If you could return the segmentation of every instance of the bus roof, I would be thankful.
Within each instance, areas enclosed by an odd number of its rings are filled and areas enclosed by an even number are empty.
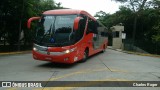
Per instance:
[[[43,14],[48,14],[53,15],[51,14],[55,15],[59,15],[70,14],[83,14],[93,19],[93,20],[97,20],[87,12],[83,10],[67,9],[57,9],[55,10],[49,10],[44,12]]]

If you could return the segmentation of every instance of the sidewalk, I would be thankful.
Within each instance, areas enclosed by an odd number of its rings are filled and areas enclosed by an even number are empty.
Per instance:
[[[30,50],[28,51],[21,51],[9,52],[0,52],[0,56],[5,55],[11,55],[18,54],[31,53],[33,51]]]
[[[160,58],[160,55],[150,54],[140,53],[138,52],[128,51],[120,49],[115,49],[111,47],[113,46],[109,46],[106,48],[110,49],[121,52],[129,54],[132,54],[144,56],[156,57]]]

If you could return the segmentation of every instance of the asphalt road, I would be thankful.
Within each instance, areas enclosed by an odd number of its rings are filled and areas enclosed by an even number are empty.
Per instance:
[[[48,62],[33,60],[32,55],[31,53],[21,54],[10,55],[6,55],[0,56],[0,81],[160,81],[160,58],[156,57],[143,56],[130,54],[125,53],[109,49],[107,49],[105,53],[100,53],[89,58],[86,62],[82,63],[76,63],[72,65],[58,64]],[[29,89],[38,90],[160,90],[160,87],[74,87],[75,86],[71,87],[57,87],[35,88],[0,88],[0,90],[31,90]],[[94,86],[95,82],[90,84],[85,84],[89,86],[93,84],[93,86]],[[159,82],[158,85],[160,84]]]

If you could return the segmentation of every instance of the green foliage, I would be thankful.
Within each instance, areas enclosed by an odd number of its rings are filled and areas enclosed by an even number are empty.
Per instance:
[[[149,0],[113,0],[117,2],[125,3],[125,6],[129,8],[134,12],[138,12],[142,10],[145,6],[148,6],[145,4],[149,2]]]
[[[116,25],[120,23],[124,23],[123,24],[129,20],[133,15],[132,11],[129,9],[125,7],[122,6],[119,8],[120,10],[113,14],[106,14],[105,12],[101,11],[96,13],[95,17],[99,17],[98,18],[105,26],[109,28],[113,26],[114,25]]]
[[[160,1],[156,0],[146,0],[146,3],[145,3],[143,8],[142,9],[142,4],[145,0],[124,0],[125,5],[120,7],[120,10],[113,14],[103,14],[103,11],[101,11],[96,14],[99,18],[102,23],[109,28],[120,23],[122,23],[125,27],[125,32],[127,36],[127,40],[132,40],[133,36],[133,35],[134,27],[133,29],[135,22],[134,24],[135,15],[137,18],[136,26],[135,41],[135,45],[147,51],[147,52],[160,54],[160,50],[157,49],[160,48],[160,8],[159,10]],[[134,1],[134,3],[135,5],[138,1],[140,4],[140,6],[138,7],[133,7],[137,9],[133,9],[131,2],[128,1]],[[126,6],[126,4],[130,4],[130,6]],[[122,1],[120,0],[113,0],[116,1]]]
[[[158,9],[160,9],[160,0],[153,0],[149,2],[153,8]]]
[[[48,10],[60,8],[63,8],[59,2],[58,6],[53,0],[1,0],[0,7],[0,38],[2,37],[6,39],[8,41],[5,41],[11,45],[16,44],[17,44],[19,37],[19,33],[23,30],[25,32],[24,39],[25,43],[30,43],[32,35],[30,30],[28,30],[26,24],[27,26],[27,21],[30,17],[34,16],[38,16],[41,15],[42,12]],[[1,45],[1,41],[0,43]]]
[[[160,23],[159,21],[158,25],[153,26],[153,29],[155,33],[156,34],[152,36],[153,41],[156,42],[160,42]]]

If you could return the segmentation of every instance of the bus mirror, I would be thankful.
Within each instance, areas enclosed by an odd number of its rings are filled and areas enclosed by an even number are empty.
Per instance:
[[[76,17],[74,20],[74,30],[78,30],[79,26],[79,24],[82,19],[81,17]]]
[[[29,30],[31,26],[31,22],[35,20],[39,20],[41,18],[39,17],[33,17],[29,19],[28,18],[27,26]]]

